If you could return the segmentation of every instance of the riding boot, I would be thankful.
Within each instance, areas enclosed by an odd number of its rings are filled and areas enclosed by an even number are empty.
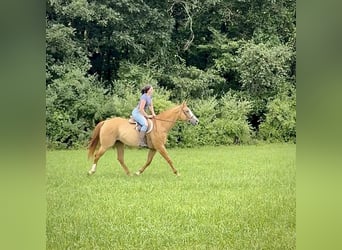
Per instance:
[[[146,143],[146,136],[145,138],[146,132],[144,131],[140,131],[139,136],[139,147],[147,147],[148,145]]]

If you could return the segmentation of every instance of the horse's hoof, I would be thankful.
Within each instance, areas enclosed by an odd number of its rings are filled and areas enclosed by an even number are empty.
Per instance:
[[[139,176],[141,173],[142,172],[139,171],[135,172],[135,175]]]
[[[94,172],[90,170],[89,172],[88,170],[88,176],[92,175],[96,172]]]
[[[180,173],[176,172],[178,173],[174,173],[176,174],[176,177],[180,177],[181,176]]]

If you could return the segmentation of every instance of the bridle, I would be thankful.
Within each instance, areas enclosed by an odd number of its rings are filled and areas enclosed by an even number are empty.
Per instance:
[[[182,108],[183,115],[184,114],[188,119],[189,122],[194,116],[194,115],[190,109],[189,109],[186,111],[185,112]],[[190,114],[190,118],[187,113],[189,112]]]

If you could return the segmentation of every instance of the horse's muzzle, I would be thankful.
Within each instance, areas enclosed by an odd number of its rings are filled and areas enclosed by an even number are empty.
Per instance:
[[[189,121],[192,125],[197,125],[199,122],[198,118],[194,116],[192,117],[191,118]]]

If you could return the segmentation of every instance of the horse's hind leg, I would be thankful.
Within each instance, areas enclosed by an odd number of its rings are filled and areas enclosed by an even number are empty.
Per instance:
[[[117,159],[127,175],[130,176],[131,176],[131,174],[129,170],[124,161],[124,144],[122,142],[118,141],[117,141],[115,145],[115,146],[117,150]]]
[[[102,155],[106,152],[107,148],[105,148],[101,146],[95,154],[93,164],[91,168],[88,172],[89,175],[95,174],[96,170],[97,163]]]
[[[138,175],[142,174],[144,171],[150,164],[151,163],[154,156],[156,152],[156,150],[154,149],[150,149],[148,153],[148,157],[146,162],[144,166],[139,169],[135,174]]]

